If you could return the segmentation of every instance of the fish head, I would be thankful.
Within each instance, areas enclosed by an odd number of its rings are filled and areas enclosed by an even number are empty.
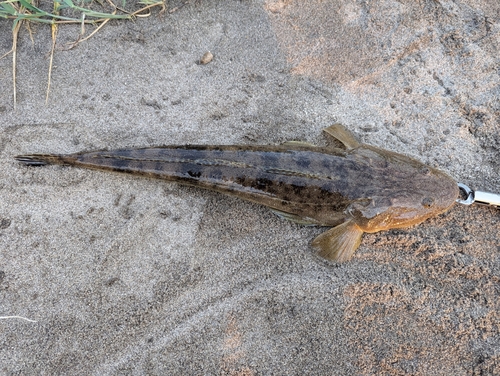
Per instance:
[[[454,204],[459,194],[459,190],[456,181],[444,172],[426,165],[414,159],[404,155],[373,147],[367,147],[366,155],[370,155],[370,161],[373,167],[374,184],[373,195],[352,203],[347,209],[350,216],[354,218],[359,227],[366,232],[374,232],[396,228],[403,228],[418,224],[429,218],[444,212]]]

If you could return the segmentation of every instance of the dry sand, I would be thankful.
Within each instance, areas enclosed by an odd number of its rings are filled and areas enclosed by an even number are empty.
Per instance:
[[[442,1],[204,1],[191,1],[175,12],[134,21],[112,21],[90,40],[69,51],[56,51],[50,102],[44,105],[50,34],[48,26],[33,25],[34,45],[23,28],[18,49],[18,106],[13,110],[10,57],[0,62],[0,316],[18,315],[38,321],[34,323],[19,319],[0,320],[0,373],[7,375],[146,375],[500,375],[500,209],[456,206],[450,211],[415,228],[367,235],[351,261],[338,266],[316,257],[309,242],[323,230],[286,222],[262,207],[210,192],[144,178],[64,167],[28,168],[13,160],[15,154],[41,152],[72,152],[95,149],[193,143],[214,144],[277,144],[291,139],[322,143],[321,129],[335,122],[343,123],[367,143],[406,153],[443,170],[472,187],[500,193],[500,2],[488,0]],[[0,20],[0,54],[10,50],[11,23]],[[64,26],[59,30],[59,46],[77,39],[78,27]],[[198,61],[209,50],[215,58],[203,66]],[[169,2],[170,9],[183,3]]]

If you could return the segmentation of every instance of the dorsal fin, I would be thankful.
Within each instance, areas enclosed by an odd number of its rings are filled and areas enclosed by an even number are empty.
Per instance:
[[[323,130],[325,133],[341,142],[347,149],[351,149],[359,147],[361,143],[357,139],[352,132],[351,132],[341,124],[337,123]]]
[[[287,146],[294,146],[312,148],[316,148],[317,146],[313,144],[303,141],[297,141],[293,140],[291,141],[287,141],[282,144],[282,145]]]

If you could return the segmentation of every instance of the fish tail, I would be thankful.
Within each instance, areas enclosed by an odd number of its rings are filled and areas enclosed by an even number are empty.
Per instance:
[[[46,154],[32,154],[28,155],[20,155],[13,157],[17,160],[29,166],[42,166],[52,164],[57,164],[61,165],[70,164],[75,161],[75,157],[68,155]]]

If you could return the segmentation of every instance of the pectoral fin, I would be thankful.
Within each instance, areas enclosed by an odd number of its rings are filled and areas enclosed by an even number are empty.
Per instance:
[[[314,239],[312,243],[314,247],[319,248],[319,255],[325,258],[338,262],[344,262],[349,260],[360,244],[363,231],[353,221],[349,220],[321,234]]]
[[[352,149],[360,146],[360,142],[356,138],[353,133],[346,128],[342,125],[337,123],[323,130],[327,134],[341,142],[347,149]]]

